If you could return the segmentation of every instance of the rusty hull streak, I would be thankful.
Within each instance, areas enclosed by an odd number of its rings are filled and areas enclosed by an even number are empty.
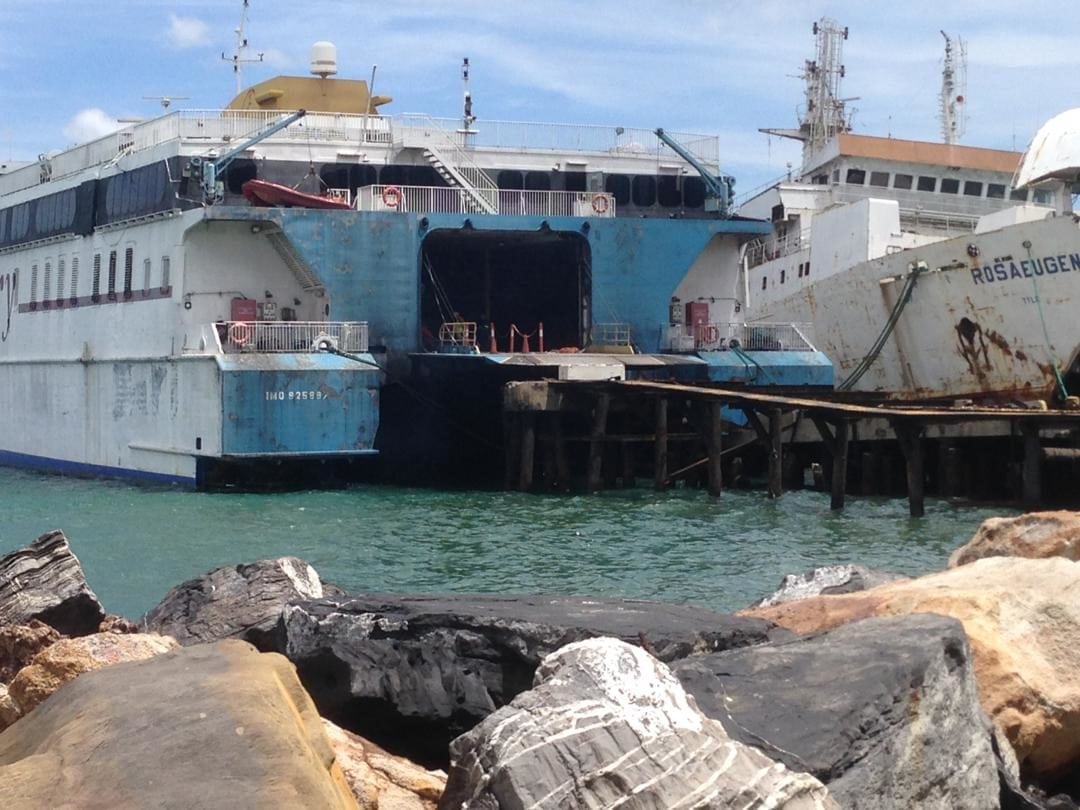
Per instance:
[[[1013,357],[1013,352],[1006,339],[999,333],[993,330],[986,330],[985,335],[987,340],[1003,352],[1007,357]]]

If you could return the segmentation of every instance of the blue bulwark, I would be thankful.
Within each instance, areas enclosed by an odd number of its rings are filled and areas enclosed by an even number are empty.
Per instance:
[[[779,386],[790,387],[799,386],[833,388],[834,376],[832,364],[823,353],[814,351],[755,351],[738,353],[731,351],[697,352],[697,355],[708,364],[708,380],[712,382],[724,382],[755,386]]]
[[[222,456],[230,457],[346,455],[374,453],[374,442],[379,420],[379,387],[381,374],[370,355],[358,355],[370,365],[329,353],[233,355],[216,358],[222,373]]]

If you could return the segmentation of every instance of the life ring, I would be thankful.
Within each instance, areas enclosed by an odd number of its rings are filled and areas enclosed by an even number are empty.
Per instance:
[[[595,194],[592,198],[591,203],[591,207],[596,214],[601,215],[606,214],[609,208],[609,203],[607,197],[602,194]]]
[[[396,186],[391,185],[385,187],[382,192],[382,200],[385,205],[396,210],[399,206],[402,198],[401,190]]]
[[[233,322],[228,329],[228,340],[233,346],[240,347],[249,343],[251,339],[253,331],[251,325],[245,322]]]

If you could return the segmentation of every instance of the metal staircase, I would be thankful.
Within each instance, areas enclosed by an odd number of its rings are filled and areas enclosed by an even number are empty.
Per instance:
[[[450,187],[461,189],[464,210],[474,213],[497,214],[499,205],[499,191],[496,183],[469,155],[459,144],[455,134],[442,129],[434,120],[426,116],[410,116],[409,125],[400,128],[402,147],[420,148],[424,157]]]

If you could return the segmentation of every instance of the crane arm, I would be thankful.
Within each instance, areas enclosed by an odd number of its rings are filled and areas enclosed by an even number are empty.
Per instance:
[[[218,176],[224,172],[233,159],[246,150],[306,116],[306,110],[301,109],[282,118],[251,136],[214,159],[193,157],[189,163],[192,174],[199,178],[205,201],[210,203],[220,201],[223,197],[223,192],[219,187]]]
[[[654,132],[660,140],[666,144],[697,171],[702,178],[706,187],[706,210],[716,210],[722,217],[730,216],[732,189],[734,185],[734,178],[726,175],[714,176],[701,161],[662,129],[658,128]]]

